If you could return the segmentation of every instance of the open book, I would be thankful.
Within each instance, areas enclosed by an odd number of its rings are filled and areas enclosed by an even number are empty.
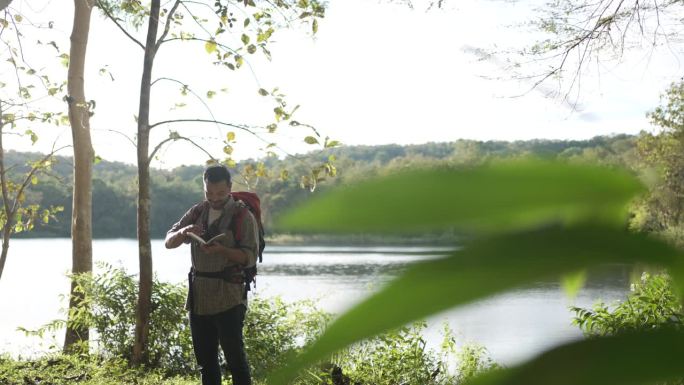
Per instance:
[[[195,240],[196,240],[202,245],[207,245],[212,243],[226,236],[226,234],[224,233],[219,234],[215,236],[207,241],[204,240],[204,239],[197,235],[191,232],[189,232],[186,234]]]

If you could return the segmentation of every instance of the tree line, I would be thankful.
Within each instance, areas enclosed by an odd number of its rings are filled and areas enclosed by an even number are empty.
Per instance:
[[[348,184],[388,174],[406,168],[440,166],[464,166],[481,164],[490,160],[530,156],[547,159],[565,159],[569,161],[597,161],[604,164],[617,165],[635,169],[639,163],[636,153],[638,137],[626,135],[596,137],[588,140],[576,140],[484,141],[462,140],[458,141],[408,145],[348,146],[313,152],[294,158],[271,158],[241,161],[233,170],[235,190],[251,189],[259,194],[262,200],[264,220],[267,227],[272,228],[278,215],[309,198],[314,192],[304,187],[301,179],[281,175],[281,170],[295,170],[292,174],[298,175],[312,162],[333,157],[340,170],[337,176],[318,182],[317,192],[322,192],[335,186]],[[101,159],[93,167],[93,237],[98,238],[136,238],[136,207],[137,175],[135,166]],[[203,198],[202,173],[204,165],[187,165],[169,169],[152,169],[151,174],[151,233],[154,238],[163,238],[167,230],[190,206]],[[28,202],[39,204],[43,207],[58,206],[64,209],[55,215],[56,220],[39,224],[30,232],[18,233],[16,237],[70,237],[70,216],[72,201],[72,157],[57,156],[50,175],[26,192]],[[12,164],[25,165],[38,158],[41,154],[9,151],[5,158]],[[264,163],[269,171],[263,176],[255,176],[253,171],[259,163]],[[13,170],[18,173],[25,172],[26,165]]]

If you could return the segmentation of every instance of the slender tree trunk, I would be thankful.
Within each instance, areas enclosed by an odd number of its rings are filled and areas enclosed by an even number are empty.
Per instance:
[[[10,207],[8,187],[6,178],[4,160],[4,149],[2,137],[2,128],[4,124],[1,120],[0,123],[0,187],[2,191],[3,208],[6,219],[6,221],[2,228],[2,250],[0,256],[0,277],[1,279],[7,257],[9,246],[9,241],[11,234],[11,229],[13,225],[13,214]],[[2,111],[0,107],[0,120],[2,115]]]
[[[73,202],[71,235],[72,239],[72,274],[92,272],[92,175],[93,153],[90,133],[88,105],[85,98],[84,85],[84,69],[91,14],[93,4],[92,0],[74,0],[75,11],[71,37],[70,60],[68,72],[68,85],[69,119],[71,124],[74,154],[73,160],[74,164]],[[79,342],[87,342],[89,338],[88,327],[72,327],[68,321],[64,344],[64,351],[69,351]],[[83,295],[75,291],[75,281],[72,281],[69,308],[69,318],[71,318],[71,310],[80,305],[83,299]]]
[[[138,122],[137,151],[139,192],[138,193],[137,232],[139,247],[139,271],[140,269],[138,300],[136,315],[135,342],[133,348],[132,360],[135,365],[145,362],[147,355],[147,340],[149,333],[149,324],[151,309],[151,294],[153,274],[153,270],[150,235],[150,213],[151,209],[149,167],[149,112],[152,69],[156,52],[156,41],[158,29],[160,8],[160,0],[153,0],[151,4],[140,93]]]

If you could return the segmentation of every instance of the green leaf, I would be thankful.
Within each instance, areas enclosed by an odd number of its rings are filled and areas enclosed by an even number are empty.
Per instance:
[[[287,213],[281,217],[280,225],[290,231],[343,232],[415,232],[453,227],[470,231],[500,231],[535,226],[541,223],[557,221],[570,222],[589,217],[614,223],[624,223],[626,203],[644,189],[635,177],[623,171],[584,165],[574,165],[552,162],[525,161],[521,162],[498,163],[473,169],[451,169],[417,170],[400,173],[381,179],[371,180],[314,197],[297,211]]]
[[[562,277],[561,285],[566,294],[570,298],[575,298],[581,289],[584,285],[586,281],[586,271],[583,270],[578,272],[572,273],[566,275]]]
[[[306,142],[308,144],[317,144],[319,143],[317,139],[315,137],[311,136],[308,136],[304,138],[304,142]]]
[[[565,345],[546,352],[534,359],[517,367],[492,372],[467,383],[469,385],[491,385],[495,384],[518,385],[587,385],[663,383],[668,380],[684,377],[684,331],[661,330],[653,332],[644,331],[616,336],[589,339]]]
[[[257,49],[255,45],[251,44],[247,47],[247,50],[249,54],[253,54],[255,53]]]
[[[37,176],[36,175],[32,175],[31,180],[31,184],[33,185],[37,185],[39,181]]]
[[[216,92],[211,90],[210,90],[208,91],[207,92],[207,98],[209,99],[213,98],[214,95],[215,97]]]
[[[31,141],[33,146],[38,140],[38,137],[36,133],[34,131],[30,130],[26,130],[25,133],[25,134],[29,135]]]
[[[277,127],[277,125],[273,123],[271,124],[270,124],[266,127],[269,133],[274,133],[276,131]]]
[[[227,146],[224,146],[223,151],[225,154],[230,155],[233,153],[233,147],[229,145],[225,145]]]
[[[648,263],[672,268],[671,272],[678,282],[684,282],[684,255],[676,249],[659,240],[639,234],[633,234],[607,226],[587,225],[579,225],[569,228],[558,226],[540,230],[494,236],[465,243],[463,249],[448,256],[415,264],[411,266],[400,276],[386,285],[381,291],[367,299],[336,319],[321,337],[302,354],[284,368],[275,372],[269,380],[269,384],[283,384],[295,376],[297,372],[349,344],[418,319],[507,290],[532,282],[607,263]]]
[[[241,36],[241,40],[244,45],[245,45],[249,44],[250,40],[249,36],[243,33]]]
[[[232,142],[234,141],[236,136],[235,132],[230,131],[232,132],[228,132],[226,138],[228,142]]]
[[[243,24],[244,27],[247,27],[250,23],[251,19],[249,18],[245,18]]]
[[[312,31],[315,35],[318,31],[318,23],[317,19],[314,19],[312,25]]]
[[[263,96],[267,96],[269,94],[268,91],[262,88],[261,87],[258,91],[259,95]]]
[[[214,40],[210,40],[205,43],[205,51],[209,54],[211,54],[217,50],[217,44]]]

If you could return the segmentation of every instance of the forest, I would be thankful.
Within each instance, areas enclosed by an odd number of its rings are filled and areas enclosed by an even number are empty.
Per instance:
[[[416,145],[345,146],[282,159],[270,158],[239,162],[233,170],[235,191],[251,188],[261,196],[264,224],[270,230],[279,214],[301,203],[310,197],[340,185],[349,184],[415,167],[459,167],[479,165],[489,161],[530,157],[551,160],[565,160],[575,162],[592,162],[635,169],[639,164],[636,153],[637,137],[623,134],[609,137],[598,137],[581,141],[542,140],[507,142],[461,140],[449,143],[431,143]],[[136,168],[132,165],[99,159],[93,169],[93,238],[136,238]],[[152,198],[151,233],[154,238],[163,238],[170,227],[190,206],[203,198],[202,175],[204,165],[189,165],[168,170],[156,169],[151,170]],[[70,157],[56,156],[50,173],[27,192],[27,203],[48,207],[62,207],[63,211],[56,213],[54,221],[39,224],[30,232],[18,233],[16,237],[69,237],[73,164]],[[319,183],[315,191],[306,188],[295,178],[281,178],[281,170],[291,170],[291,174],[305,173],[305,165],[327,160],[332,155],[339,173]],[[9,164],[25,165],[40,158],[39,154],[9,152],[4,156]],[[248,171],[262,162],[269,171],[265,176],[258,177]],[[18,167],[15,172],[24,173],[28,170]]]

